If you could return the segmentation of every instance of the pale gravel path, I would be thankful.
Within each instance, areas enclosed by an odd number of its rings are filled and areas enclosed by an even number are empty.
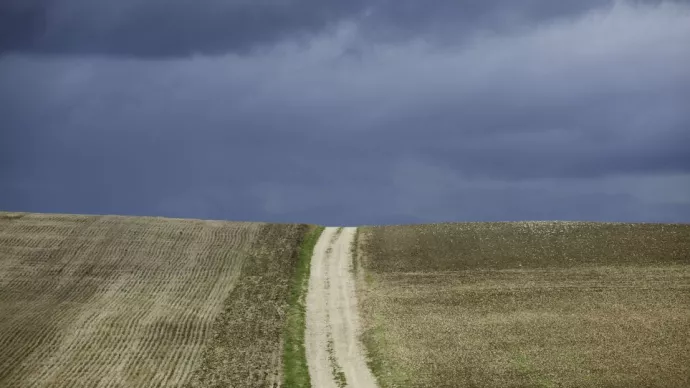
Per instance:
[[[327,227],[316,244],[311,262],[309,285],[307,297],[305,345],[312,388],[339,388],[339,382],[335,377],[334,371],[343,371],[348,387],[365,388],[376,388],[375,380],[367,366],[359,338],[360,330],[354,279],[350,249],[356,231],[354,227],[343,228],[339,233],[337,227]],[[332,352],[329,352],[329,341],[332,341]]]

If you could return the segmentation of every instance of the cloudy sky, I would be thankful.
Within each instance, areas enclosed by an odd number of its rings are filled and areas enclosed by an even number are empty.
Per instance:
[[[20,211],[144,215],[345,225],[461,221],[524,220],[566,220],[690,222],[690,1],[512,0],[0,0],[0,209]]]

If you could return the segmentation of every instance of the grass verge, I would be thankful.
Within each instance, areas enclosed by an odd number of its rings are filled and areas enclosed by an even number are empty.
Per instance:
[[[359,247],[359,229],[358,227],[355,231],[353,240],[351,246],[350,253],[351,251],[352,263],[352,272],[356,274],[358,269],[359,253],[358,251]]]
[[[298,265],[290,288],[289,305],[287,319],[283,357],[284,387],[289,388],[309,388],[311,385],[306,357],[305,342],[306,308],[306,297],[308,286],[311,259],[315,245],[324,229],[320,227],[314,227],[305,237],[301,244],[300,248]]]

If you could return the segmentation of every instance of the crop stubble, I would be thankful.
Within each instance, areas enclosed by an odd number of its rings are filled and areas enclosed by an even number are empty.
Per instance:
[[[0,386],[26,387],[131,386],[143,387],[197,385],[222,381],[248,386],[280,379],[280,348],[285,296],[278,294],[290,278],[293,255],[303,231],[303,226],[133,217],[24,214],[0,213]],[[217,361],[238,361],[221,377]],[[236,353],[237,345],[245,347]]]
[[[360,228],[359,263],[364,269],[357,276],[365,332],[363,336],[372,367],[382,387],[624,387],[628,386],[669,387],[690,386],[690,273],[690,225],[528,222],[522,223],[474,223]]]

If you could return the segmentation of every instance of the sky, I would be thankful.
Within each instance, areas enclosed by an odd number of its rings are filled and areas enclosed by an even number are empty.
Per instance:
[[[569,220],[690,223],[690,1],[514,0],[0,0],[0,210],[35,212],[138,215],[231,220],[356,225],[470,221]]]

